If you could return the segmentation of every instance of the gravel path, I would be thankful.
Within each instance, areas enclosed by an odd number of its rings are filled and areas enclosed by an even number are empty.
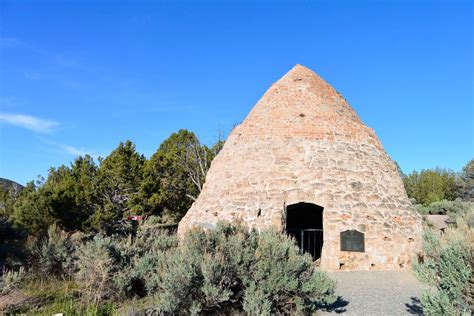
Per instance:
[[[319,315],[339,314],[346,315],[423,315],[419,300],[424,286],[415,277],[411,272],[377,271],[358,271],[356,272],[345,272],[329,273],[330,276],[337,281],[337,286],[336,293],[339,297],[336,303],[318,312]]]

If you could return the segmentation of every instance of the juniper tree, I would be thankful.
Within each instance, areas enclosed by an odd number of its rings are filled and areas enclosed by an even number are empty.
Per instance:
[[[115,150],[103,160],[101,158],[99,168],[97,172],[97,191],[100,207],[94,214],[94,226],[103,229],[108,229],[107,225],[112,222],[123,218],[126,213],[135,212],[141,210],[140,201],[139,190],[143,177],[143,169],[146,159],[135,150],[135,145],[130,141],[126,141],[125,143],[121,142]]]

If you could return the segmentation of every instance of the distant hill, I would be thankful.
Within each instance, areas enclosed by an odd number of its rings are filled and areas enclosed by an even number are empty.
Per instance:
[[[11,190],[13,194],[17,195],[23,190],[24,186],[14,181],[8,179],[2,178],[0,178],[0,190],[4,191],[8,191]]]

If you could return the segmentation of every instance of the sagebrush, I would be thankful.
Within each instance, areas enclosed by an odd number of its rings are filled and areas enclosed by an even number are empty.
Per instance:
[[[474,228],[467,223],[466,218],[471,218],[472,214],[467,214],[457,217],[455,226],[449,227],[444,234],[429,228],[426,229],[423,237],[424,253],[424,257],[414,263],[414,269],[419,279],[431,286],[431,290],[425,291],[421,299],[424,313],[428,315],[469,315],[474,306],[473,302],[474,286],[473,272],[474,264]]]

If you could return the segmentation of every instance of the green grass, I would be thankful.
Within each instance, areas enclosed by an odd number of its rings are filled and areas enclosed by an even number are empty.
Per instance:
[[[22,292],[27,296],[35,299],[35,301],[40,303],[40,307],[28,305],[23,306],[13,311],[15,313],[22,313],[26,312],[30,315],[51,315],[57,313],[63,313],[66,315],[74,315],[99,316],[114,315],[117,308],[116,304],[112,302],[107,302],[97,306],[93,304],[88,304],[80,300],[79,295],[79,290],[77,285],[74,281],[58,279],[43,280],[39,279],[31,279],[26,282],[22,288]]]

